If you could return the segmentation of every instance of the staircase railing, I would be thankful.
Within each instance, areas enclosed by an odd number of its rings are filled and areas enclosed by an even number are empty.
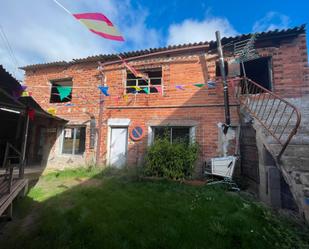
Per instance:
[[[254,117],[276,141],[277,143],[281,145],[281,149],[277,157],[279,160],[286,149],[292,138],[297,133],[301,120],[301,115],[298,109],[292,104],[283,98],[274,93],[248,78],[244,77],[239,82],[239,86],[237,89],[237,95],[240,101],[241,105],[243,105],[252,117]]]

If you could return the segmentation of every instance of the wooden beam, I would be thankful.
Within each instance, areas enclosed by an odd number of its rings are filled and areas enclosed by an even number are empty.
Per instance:
[[[7,194],[1,197],[0,200],[0,216],[5,212],[12,203],[13,201],[24,188],[27,188],[28,184],[28,179],[15,180],[12,186],[12,190],[10,194]]]

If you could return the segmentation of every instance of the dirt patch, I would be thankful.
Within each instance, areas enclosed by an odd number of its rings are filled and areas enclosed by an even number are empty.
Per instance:
[[[86,178],[88,179],[84,179],[84,181],[81,181],[80,184],[81,186],[92,187],[96,187],[101,185],[102,184],[102,180],[98,179],[90,179]]]
[[[196,186],[202,186],[207,185],[207,181],[199,180],[185,180],[181,182],[185,184],[187,185]]]

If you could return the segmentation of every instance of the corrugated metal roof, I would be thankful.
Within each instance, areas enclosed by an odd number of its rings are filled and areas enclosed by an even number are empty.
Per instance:
[[[17,100],[12,97],[12,92],[17,89],[20,89],[20,83],[11,75],[4,69],[2,65],[0,65],[0,106],[3,107],[16,108],[14,109],[24,110],[28,107],[29,108],[33,108],[37,114],[63,122],[67,122],[68,121],[58,117],[50,114],[41,108],[41,106],[31,97],[22,97]]]
[[[66,66],[80,63],[91,62],[95,62],[99,61],[104,62],[118,60],[117,54],[101,54],[99,55],[91,56],[84,58],[74,59],[68,62],[64,61],[53,62],[49,63],[38,64],[28,65],[20,68],[26,70],[44,68],[58,66]],[[216,42],[214,41],[204,42],[183,44],[179,45],[166,46],[168,47],[155,48],[119,53],[124,58],[128,58],[136,56],[140,56],[154,53],[164,51],[168,52],[174,50],[182,48],[193,48],[204,45],[208,45],[210,50],[216,48]],[[272,31],[262,32],[257,34],[257,42],[264,40],[294,36],[306,32],[306,25],[305,24],[292,28],[279,30],[277,29]],[[226,37],[222,38],[222,43],[223,45],[240,41],[248,39],[253,34],[251,33],[247,34],[243,34],[238,36],[232,37]]]

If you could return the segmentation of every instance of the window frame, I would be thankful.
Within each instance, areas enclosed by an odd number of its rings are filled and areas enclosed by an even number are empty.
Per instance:
[[[150,146],[155,140],[155,129],[158,128],[168,128],[172,130],[172,128],[188,128],[189,130],[189,144],[191,144],[195,142],[196,140],[196,126],[188,125],[171,125],[167,126],[161,125],[156,125],[152,126],[149,126],[148,131],[149,136],[148,141],[148,145]],[[171,131],[170,142],[172,145],[172,133]]]
[[[151,87],[149,83],[145,81],[148,84],[146,85],[138,85],[139,81],[144,81],[141,77],[136,77],[132,79],[128,79],[128,74],[132,74],[133,76],[133,73],[127,70],[125,70],[124,92],[124,94],[134,94],[136,93],[129,92],[128,89],[132,89],[132,87],[139,87],[143,88],[147,87],[149,92],[149,94],[160,94],[160,92],[159,91],[155,92],[151,92]],[[161,77],[149,77],[151,84],[151,80],[161,80],[160,84],[152,85],[155,86],[160,86],[161,88],[161,94],[163,95],[164,78],[163,77],[163,68],[161,67],[157,67],[153,68],[146,68],[138,71],[144,72],[151,71],[160,71],[161,73]],[[131,86],[128,86],[128,81],[136,82],[135,83],[135,84]],[[148,94],[142,90],[137,92],[140,94]]]
[[[49,103],[52,104],[67,103],[72,102],[73,96],[73,78],[71,77],[67,78],[55,79],[49,80],[50,86],[50,94]],[[70,96],[69,100],[65,101],[54,101],[53,102],[52,97],[54,93],[53,94],[53,89],[57,87],[58,86],[70,86],[71,88],[71,92],[69,96]],[[62,84],[68,82],[72,83],[69,85]]]
[[[62,132],[62,134],[60,142],[60,154],[64,156],[83,156],[86,150],[86,141],[87,127],[82,125],[77,125],[79,126],[67,126],[63,127]],[[84,151],[81,153],[75,153],[76,139],[77,129],[81,129],[84,128],[85,130],[84,148]],[[73,129],[73,140],[72,149],[72,153],[65,153],[63,152],[65,136],[64,131],[65,133],[65,129]]]

